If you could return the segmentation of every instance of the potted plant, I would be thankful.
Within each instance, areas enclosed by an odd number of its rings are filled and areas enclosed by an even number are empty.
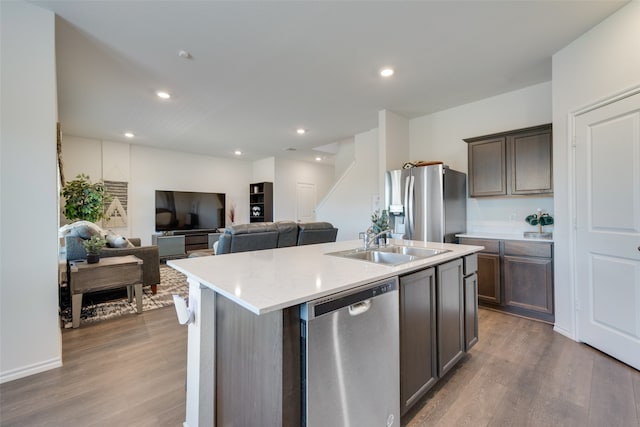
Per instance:
[[[377,234],[383,231],[389,230],[389,219],[387,210],[383,210],[380,213],[380,210],[376,210],[371,216],[372,226],[372,231]]]
[[[377,210],[371,215],[371,220],[372,224],[370,228],[371,233],[375,236],[375,243],[380,245],[380,239],[385,239],[382,241],[386,243],[386,236],[383,237],[380,233],[390,230],[389,225],[389,218],[387,210]]]
[[[84,220],[92,222],[96,222],[106,217],[104,207],[106,203],[110,202],[111,198],[106,191],[103,182],[91,183],[89,176],[84,174],[80,174],[73,180],[66,182],[62,189],[61,194],[65,199],[64,215],[69,221]]]
[[[91,238],[82,242],[84,248],[87,253],[87,262],[91,264],[99,262],[101,249],[105,247],[106,243],[105,239],[98,235],[93,235]]]
[[[529,224],[533,226],[538,226],[538,232],[525,232],[525,237],[551,237],[551,233],[546,233],[541,230],[544,225],[550,225],[554,224],[554,218],[547,213],[543,213],[542,209],[538,208],[536,213],[529,215],[524,220]]]

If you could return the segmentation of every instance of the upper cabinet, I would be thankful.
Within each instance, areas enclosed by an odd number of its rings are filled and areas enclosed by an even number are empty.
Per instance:
[[[499,196],[548,195],[553,194],[552,153],[552,128],[551,124],[544,125],[489,135],[465,139],[468,144],[469,190],[470,197]]]

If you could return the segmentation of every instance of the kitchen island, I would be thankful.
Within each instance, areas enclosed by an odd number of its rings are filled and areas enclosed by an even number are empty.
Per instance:
[[[232,424],[231,419],[234,425],[300,425],[300,304],[380,280],[426,269],[474,254],[483,247],[474,246],[393,240],[391,244],[448,250],[444,253],[396,266],[391,266],[327,255],[327,253],[357,248],[363,244],[358,240],[169,261],[168,265],[187,275],[189,284],[189,306],[195,319],[189,324],[188,339],[186,427]]]

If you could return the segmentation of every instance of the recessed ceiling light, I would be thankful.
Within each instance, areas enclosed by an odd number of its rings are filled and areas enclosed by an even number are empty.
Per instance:
[[[127,138],[134,138],[135,135],[131,132],[125,132],[124,135]]]
[[[169,99],[171,96],[170,94],[164,91],[157,91],[156,93],[159,98],[165,99]]]
[[[238,156],[242,155],[242,151],[238,150],[237,150],[233,152],[235,153],[234,154]]]
[[[306,130],[303,128],[299,128],[295,131],[299,134],[302,135],[306,133]]]
[[[389,77],[393,75],[394,74],[394,70],[391,68],[384,68],[380,71],[380,75],[384,77]]]
[[[323,159],[320,157],[316,157],[315,159],[316,161],[320,161]]]

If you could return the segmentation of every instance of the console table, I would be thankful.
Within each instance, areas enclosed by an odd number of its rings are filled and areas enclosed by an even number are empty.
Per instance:
[[[152,235],[152,244],[158,246],[160,259],[167,259],[186,257],[191,251],[208,250],[213,249],[213,245],[218,239],[221,234],[212,229],[208,230],[175,231],[170,235]]]
[[[70,290],[72,301],[72,327],[76,329],[79,325],[83,293],[126,287],[130,303],[132,299],[132,287],[136,299],[137,313],[142,313],[142,260],[132,255],[117,257],[103,257],[98,263],[90,264],[83,260],[69,261],[70,283]]]

